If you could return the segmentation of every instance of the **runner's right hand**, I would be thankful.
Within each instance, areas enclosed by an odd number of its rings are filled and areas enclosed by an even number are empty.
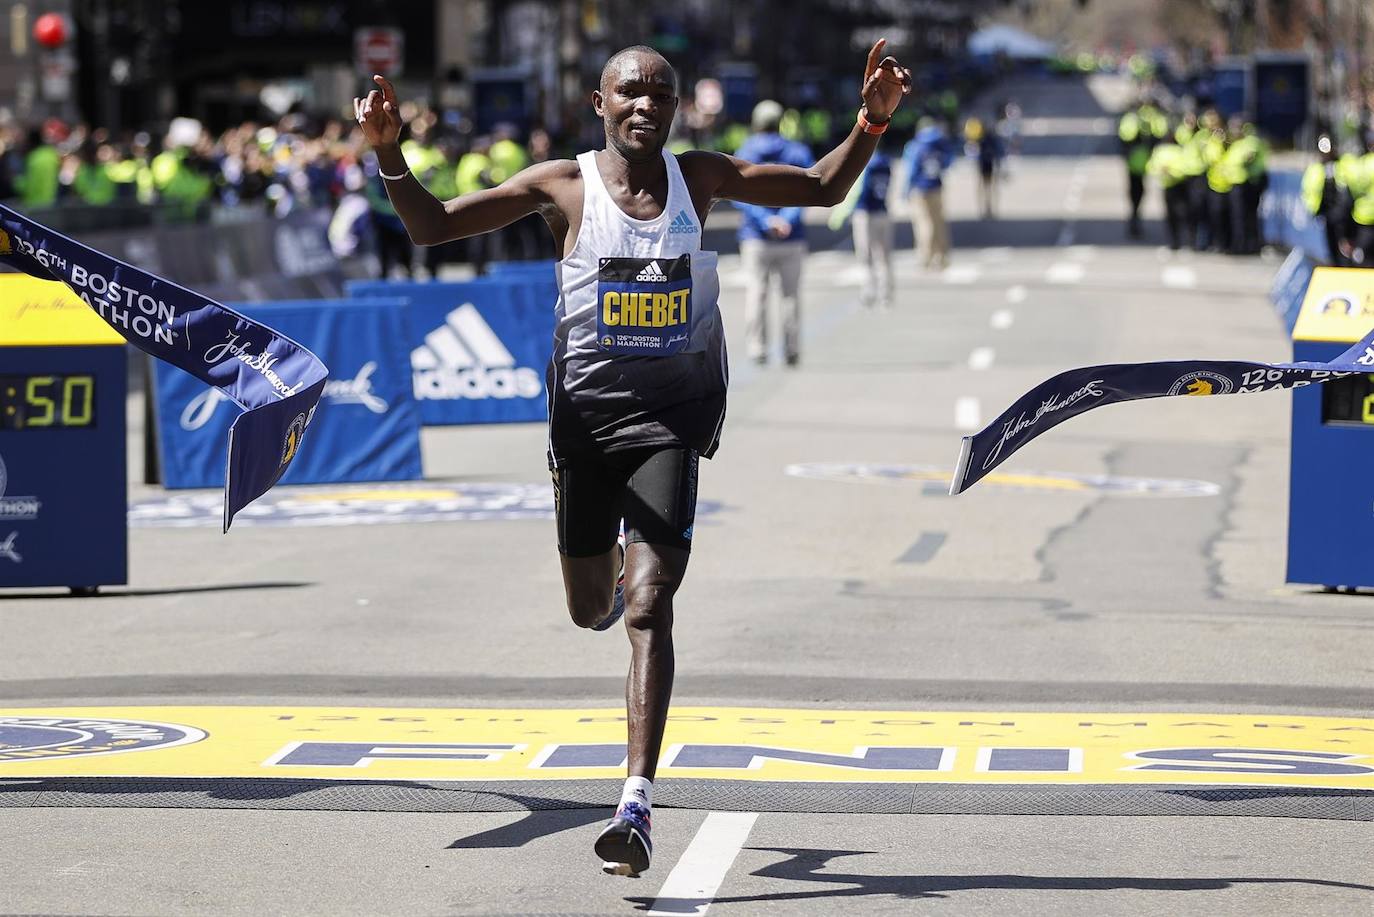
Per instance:
[[[374,75],[373,80],[381,89],[371,91],[365,99],[354,98],[355,114],[365,139],[373,148],[397,142],[402,124],[394,87],[387,79],[379,75]]]

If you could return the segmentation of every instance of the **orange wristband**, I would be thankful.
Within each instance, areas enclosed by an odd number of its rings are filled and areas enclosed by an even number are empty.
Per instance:
[[[891,118],[885,121],[876,124],[868,120],[865,116],[862,106],[858,111],[857,120],[858,126],[866,133],[876,135],[881,135],[887,130],[891,122]]]

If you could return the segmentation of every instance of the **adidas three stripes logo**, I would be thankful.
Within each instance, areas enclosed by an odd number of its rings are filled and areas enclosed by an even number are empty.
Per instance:
[[[668,230],[669,234],[696,233],[697,229],[694,222],[685,210],[680,210],[671,223]]]

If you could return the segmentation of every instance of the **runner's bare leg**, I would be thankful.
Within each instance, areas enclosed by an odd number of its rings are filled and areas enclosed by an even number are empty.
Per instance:
[[[619,576],[621,564],[621,549],[617,544],[604,554],[590,557],[574,557],[560,556],[568,610],[572,619],[579,627],[590,628],[604,619],[610,611],[616,582]]]
[[[689,551],[635,541],[628,546],[626,562],[626,627],[631,643],[632,655],[626,686],[626,701],[628,724],[628,775],[654,780],[668,713],[675,671],[672,635],[674,595],[682,583],[690,556]]]

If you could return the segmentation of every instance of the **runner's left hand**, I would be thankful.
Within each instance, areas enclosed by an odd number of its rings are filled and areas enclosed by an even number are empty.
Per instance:
[[[868,53],[864,81],[861,92],[867,119],[873,122],[881,122],[889,119],[903,97],[911,91],[912,83],[911,71],[903,66],[892,56],[880,57],[887,39],[879,39]]]

